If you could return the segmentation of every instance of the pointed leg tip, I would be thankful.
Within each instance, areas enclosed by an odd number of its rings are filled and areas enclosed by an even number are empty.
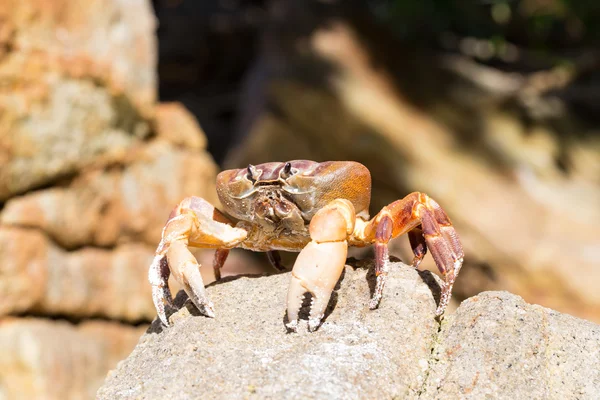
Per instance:
[[[441,305],[439,306],[438,306],[435,312],[435,317],[437,318],[441,318],[444,314],[446,309],[446,305]]]
[[[159,319],[159,320],[164,326],[169,327],[170,325],[168,320],[166,316],[167,315],[158,315]]]
[[[308,328],[309,332],[314,332],[319,328],[321,324],[322,316],[320,316],[318,317],[310,318],[308,322]]]
[[[297,333],[298,323],[298,321],[297,320],[293,320],[291,321],[290,321],[286,324],[285,325],[289,333],[290,332]]]
[[[204,316],[211,318],[215,318],[216,314],[215,313],[214,305],[210,301],[204,304],[203,304],[200,311],[201,311]]]
[[[378,308],[380,304],[382,296],[379,296],[375,295],[369,302],[369,309],[374,310]]]

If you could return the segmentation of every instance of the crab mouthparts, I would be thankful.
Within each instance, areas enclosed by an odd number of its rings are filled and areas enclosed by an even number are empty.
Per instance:
[[[292,206],[288,200],[278,196],[267,195],[258,200],[255,207],[255,213],[258,217],[276,222],[288,216],[292,210]]]
[[[281,186],[281,182],[277,180],[268,180],[264,181],[257,181],[254,185],[259,187],[262,186]]]

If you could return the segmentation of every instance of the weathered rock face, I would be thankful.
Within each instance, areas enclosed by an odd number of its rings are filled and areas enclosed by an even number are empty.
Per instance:
[[[508,290],[530,301],[600,322],[599,260],[600,214],[600,143],[595,127],[566,112],[551,111],[569,109],[559,99],[536,88],[536,80],[552,81],[552,77],[525,76],[520,79],[471,64],[421,54],[395,41],[365,16],[353,19],[342,12],[333,20],[291,1],[281,2],[265,35],[263,54],[248,80],[243,130],[245,139],[229,157],[228,167],[277,160],[305,159],[324,160],[356,160],[368,166],[373,178],[372,215],[383,206],[413,191],[425,191],[447,211],[465,245],[464,279],[457,282],[456,291],[463,299],[484,290]],[[409,248],[394,253],[411,259]],[[425,258],[424,267],[432,268],[431,258]]]
[[[536,305],[527,304],[520,297],[504,292],[485,292],[463,302],[455,314],[444,324],[431,354],[430,367],[426,384],[423,388],[423,397],[433,399],[458,397],[475,399],[488,398],[539,399],[594,399],[600,397],[600,325],[583,320]]]
[[[217,168],[208,154],[178,148],[167,142],[158,140],[132,148],[127,158],[121,165],[112,165],[81,173],[70,185],[32,192],[23,196],[15,197],[8,201],[0,217],[0,224],[41,229],[60,245],[69,249],[89,245],[105,247],[114,246],[119,242],[139,241],[154,245],[159,242],[161,230],[172,208],[187,195],[199,195],[214,203],[216,199],[214,187]]]
[[[99,321],[86,322],[79,325],[34,318],[9,318],[1,319],[0,327],[0,399],[76,399],[93,398],[97,388],[101,385],[105,372],[128,354],[137,341],[144,328],[125,325],[113,322]]]
[[[0,165],[0,202],[12,195],[51,183],[63,177],[72,175],[99,157],[118,158],[138,139],[149,134],[147,118],[152,114],[156,95],[154,22],[149,2],[143,0],[78,2],[63,0],[41,1],[37,0],[19,1],[9,0],[0,4],[0,19],[3,23],[0,38],[0,75],[3,83],[0,92]]]
[[[215,202],[214,179],[217,168],[207,154],[177,147],[163,140],[159,138],[148,143],[138,143],[121,164],[95,168],[83,171],[68,185],[35,191],[25,195],[11,198],[0,215],[0,256],[5,261],[0,268],[5,279],[0,284],[0,293],[4,300],[0,306],[0,315],[30,311],[83,318],[87,316],[102,316],[132,321],[149,320],[155,315],[146,275],[155,247],[160,239],[160,232],[171,209],[184,197],[195,194]]]
[[[0,282],[0,292],[2,300],[0,307],[0,315],[29,313],[64,316],[79,318],[98,316],[119,320],[136,321],[150,320],[155,314],[149,286],[146,278],[148,266],[152,259],[153,251],[147,246],[136,244],[123,245],[111,250],[90,247],[71,252],[66,251],[52,242],[41,232],[34,230],[0,227],[0,253],[4,261],[1,269],[3,278]]]
[[[377,398],[417,394],[424,381],[427,363],[438,327],[434,318],[435,304],[431,289],[424,281],[437,288],[435,281],[429,272],[419,274],[414,270],[396,265],[391,274],[380,309],[374,312],[369,310],[367,304],[371,282],[367,282],[366,270],[347,267],[341,285],[334,298],[335,307],[317,332],[308,334],[306,325],[300,325],[299,334],[287,334],[284,325],[285,303],[289,274],[265,277],[243,278],[209,287],[208,292],[215,305],[217,317],[213,319],[191,316],[190,311],[196,314],[192,306],[185,307],[171,317],[174,325],[163,330],[156,321],[129,358],[121,363],[98,393],[99,399],[173,397],[178,398],[248,398]],[[178,296],[181,304],[185,296]]]
[[[438,289],[436,281],[429,272],[419,272],[400,263],[394,263],[380,309],[371,312],[367,305],[373,281],[366,268],[347,267],[329,309],[330,314],[317,332],[309,333],[302,326],[298,333],[287,333],[284,327],[285,301],[289,275],[237,279],[208,287],[208,292],[217,307],[217,318],[210,319],[200,316],[190,302],[171,317],[172,327],[164,328],[156,320],[131,355],[111,373],[97,395],[101,399],[150,399],[159,397],[188,398],[326,398],[345,399],[392,398],[542,398],[593,399],[600,396],[600,326],[538,306],[526,304],[520,297],[503,292],[487,292],[463,302],[454,315],[446,316],[441,327],[433,316]],[[185,296],[179,295],[179,304],[184,304]]]

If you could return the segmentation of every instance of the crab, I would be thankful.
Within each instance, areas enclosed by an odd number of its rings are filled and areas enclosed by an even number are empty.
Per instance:
[[[307,292],[313,295],[307,328],[314,332],[321,323],[332,292],[340,277],[346,262],[348,247],[374,245],[376,285],[368,306],[373,310],[379,306],[389,269],[388,244],[392,238],[407,233],[414,256],[411,265],[417,269],[428,248],[443,278],[440,299],[434,315],[442,316],[450,299],[453,285],[462,265],[464,253],[459,238],[448,216],[434,200],[424,193],[415,192],[386,206],[370,220],[368,214],[371,192],[371,176],[369,170],[360,163],[348,161],[317,162],[305,160],[273,162],[218,173],[216,187],[224,213],[200,197],[186,197],[170,214],[149,270],[153,299],[159,318],[165,325],[169,325],[165,308],[174,306],[168,284],[169,275],[173,275],[203,315],[215,317],[214,306],[206,294],[198,263],[188,247],[216,249],[213,264],[216,278],[220,280],[220,271],[232,247],[267,253],[269,259],[275,268],[283,270],[278,251],[300,252],[292,269],[287,298],[287,329],[297,330],[300,307]]]

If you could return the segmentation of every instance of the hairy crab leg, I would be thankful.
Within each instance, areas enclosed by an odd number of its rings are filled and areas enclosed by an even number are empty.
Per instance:
[[[415,255],[412,265],[417,268],[429,248],[436,264],[444,279],[440,301],[436,311],[437,316],[442,315],[450,300],[453,285],[462,265],[464,254],[458,235],[446,214],[436,202],[423,193],[415,192],[387,206],[365,226],[362,236],[367,239],[371,239],[375,245],[377,282],[375,292],[369,305],[371,309],[377,308],[380,302],[388,270],[388,262],[387,245],[390,239],[408,232],[412,248]]]
[[[356,218],[353,205],[348,200],[336,199],[318,211],[311,221],[309,227],[311,241],[300,253],[293,267],[287,301],[288,329],[296,332],[299,312],[305,293],[309,292],[313,295],[309,318],[309,330],[313,331],[317,329],[323,317],[332,292],[340,277],[346,261],[348,244],[347,238],[353,231]]]
[[[192,301],[204,315],[214,317],[214,308],[210,300],[205,293],[204,284],[199,270],[200,266],[193,254],[189,251],[188,246],[217,249],[213,266],[220,269],[228,254],[228,249],[243,241],[248,234],[245,230],[233,227],[226,217],[213,207],[210,203],[199,197],[190,197],[183,200],[172,212],[163,230],[161,241],[155,253],[154,259],[149,269],[149,280],[152,286],[153,301],[160,319],[165,325],[169,325],[165,309],[166,305],[172,307],[172,298],[168,285],[168,279],[171,273],[182,286]]]

